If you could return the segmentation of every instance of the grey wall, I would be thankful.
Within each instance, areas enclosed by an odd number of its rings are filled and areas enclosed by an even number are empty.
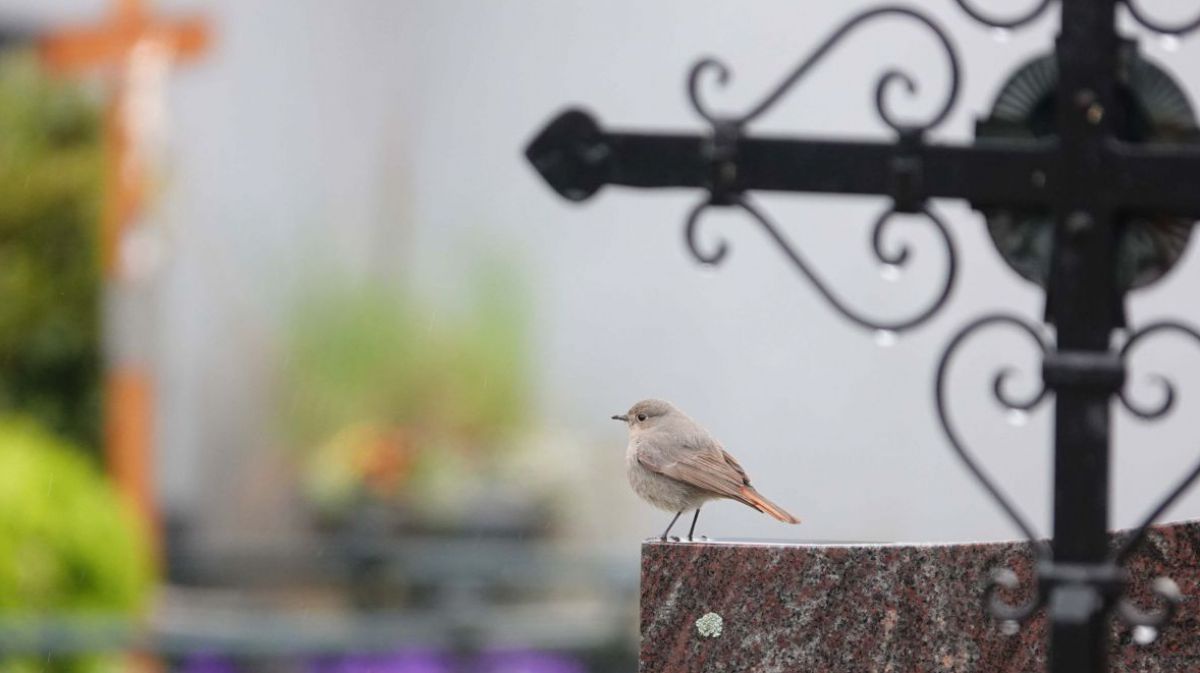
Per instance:
[[[715,536],[944,540],[1005,538],[1013,532],[951,455],[932,414],[931,383],[936,356],[952,331],[978,312],[1002,308],[1039,318],[1040,294],[1010,273],[990,247],[978,216],[958,202],[934,206],[953,226],[964,266],[950,306],[928,325],[885,349],[831,312],[754,226],[736,215],[713,215],[705,234],[729,236],[733,253],[716,273],[699,269],[682,246],[682,218],[699,194],[606,190],[582,207],[555,198],[520,159],[520,147],[549,115],[569,103],[588,107],[610,126],[701,130],[682,93],[686,69],[699,55],[718,54],[736,69],[731,88],[711,93],[715,106],[743,110],[861,2],[526,1],[318,2],[314,0],[226,0],[178,5],[201,8],[216,18],[220,40],[212,58],[179,74],[170,92],[175,127],[173,180],[158,214],[176,244],[167,274],[161,357],[166,388],[161,431],[167,496],[179,507],[203,506],[213,527],[234,526],[248,502],[262,505],[264,529],[289,510],[286,497],[264,496],[261,484],[278,469],[265,433],[273,338],[294,282],[315,259],[411,278],[432,298],[453,293],[474,248],[497,247],[520,256],[536,284],[541,417],[554,432],[579,439],[558,449],[604,471],[607,481],[579,486],[612,491],[592,500],[617,512],[616,543],[657,531],[666,518],[635,503],[618,476],[625,435],[606,417],[644,396],[667,396],[710,427],[742,461],[762,490],[806,520],[791,530],[734,503],[707,509],[704,531]],[[898,91],[897,110],[919,115],[939,104],[946,71],[933,42],[919,27],[898,21],[866,27],[841,47],[753,130],[767,132],[885,137],[870,101],[876,73],[895,60],[920,74],[924,96],[909,102]],[[893,233],[915,246],[914,269],[895,285],[882,281],[865,237],[884,200],[764,196],[761,201],[838,292],[875,315],[899,315],[929,297],[943,262],[927,227],[903,223]],[[1018,338],[980,339],[953,374],[953,410],[972,445],[1037,521],[1048,520],[1050,418],[1045,408],[1018,429],[990,404],[990,372],[1012,354],[1032,383],[1034,355]],[[1158,365],[1178,376],[1180,413],[1151,429],[1118,414],[1113,523],[1128,526],[1197,452],[1193,390],[1200,389],[1200,352],[1164,339],[1135,359],[1135,376]],[[960,103],[934,139],[962,142],[1011,67],[1050,45],[1052,17],[1012,36],[996,36],[971,22],[948,0],[919,3],[943,22],[958,43],[966,75]],[[1180,269],[1159,286],[1130,298],[1134,324],[1170,313],[1200,322],[1192,290],[1200,278],[1194,245]],[[1148,54],[1173,66],[1193,96],[1200,81],[1194,40],[1171,52],[1148,37]],[[85,19],[100,2],[6,0],[16,13]],[[1200,493],[1171,512],[1176,519],[1200,514]]]

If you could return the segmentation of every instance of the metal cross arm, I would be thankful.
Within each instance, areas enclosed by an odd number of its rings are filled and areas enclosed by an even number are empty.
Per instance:
[[[585,111],[571,108],[555,117],[527,147],[526,157],[556,193],[571,201],[585,201],[606,185],[646,188],[701,188],[710,190],[803,192],[890,196],[900,203],[936,198],[959,198],[977,205],[1051,206],[1054,201],[1056,142],[1047,140],[993,142],[985,139],[968,146],[924,143],[843,141],[770,137],[741,137],[734,139],[731,158],[719,159],[714,136],[606,131]],[[1200,219],[1200,190],[1181,184],[1175,177],[1200,172],[1200,148],[1170,144],[1133,144],[1114,140],[1105,155],[1109,183],[1094,186],[1115,209],[1143,209]]]
[[[738,206],[758,222],[789,259],[839,313],[862,327],[891,332],[913,328],[931,317],[946,301],[956,279],[956,250],[949,230],[928,205],[929,199],[961,198],[983,212],[1000,253],[1021,275],[1048,288],[1047,317],[1051,321],[1070,278],[1052,272],[1056,248],[1069,265],[1069,247],[1051,241],[1088,223],[1124,223],[1132,217],[1152,220],[1152,236],[1166,237],[1177,258],[1200,211],[1200,192],[1177,177],[1200,173],[1200,137],[1188,99],[1168,75],[1137,55],[1134,43],[1113,40],[1120,92],[1076,74],[1088,59],[1069,40],[1060,43],[1060,54],[1037,58],[1023,66],[1001,90],[989,115],[976,122],[976,138],[968,144],[929,143],[926,133],[947,118],[959,93],[959,60],[952,43],[935,21],[915,9],[886,5],[854,15],[822,42],[752,108],[738,116],[715,114],[703,99],[704,82],[728,83],[731,71],[721,62],[709,58],[695,64],[686,83],[690,104],[712,129],[701,134],[655,134],[604,129],[588,112],[571,108],[557,115],[526,147],[526,157],[549,184],[566,199],[583,202],[605,185],[647,188],[696,188],[707,193],[687,218],[686,242],[701,263],[719,264],[729,248],[723,240],[707,250],[698,239],[699,217],[709,206]],[[878,261],[894,268],[907,263],[908,249],[884,251],[881,234],[893,213],[925,214],[943,240],[947,259],[941,291],[921,308],[901,318],[883,319],[862,314],[838,296],[748,194],[757,191],[886,196],[892,203],[875,224],[871,240]],[[896,88],[916,94],[915,78],[894,68],[885,71],[875,85],[875,104],[880,119],[897,134],[892,142],[756,136],[748,132],[753,122],[767,112],[848,34],[869,20],[885,17],[908,20],[928,30],[943,49],[949,73],[945,96],[929,120],[901,123],[888,107]],[[1117,254],[1136,257],[1120,262],[1128,278],[1118,278],[1116,290],[1095,303],[1098,311],[1115,316],[1116,325],[1124,324],[1123,292],[1161,276],[1177,259],[1155,260],[1119,240]],[[1073,95],[1060,94],[1059,80],[1077,86]],[[1103,134],[1096,142],[1078,140],[1095,131]],[[1118,93],[1127,93],[1135,104],[1120,104]],[[1060,79],[1059,60],[1070,66]],[[1037,117],[1051,108],[1050,123]]]
[[[961,198],[978,204],[1047,205],[1056,146],[1052,141],[989,143],[964,146],[897,141],[893,143],[765,137],[736,137],[731,140],[727,159],[722,157],[716,136],[664,135],[604,131],[588,113],[573,108],[558,115],[529,145],[525,155],[547,182],[564,198],[582,202],[605,185],[651,188],[672,187],[704,188],[715,192],[778,191],[892,196],[899,204],[922,203],[928,198]],[[1200,212],[1200,193],[1178,195],[1178,197]],[[1171,156],[1172,161],[1200,161],[1200,152],[1185,157]],[[1153,165],[1157,158],[1141,157],[1142,161]]]
[[[1114,209],[1140,210],[1177,215],[1192,219],[1200,219],[1200,190],[1179,177],[1200,174],[1200,147],[1174,144],[1133,144],[1113,141],[1105,156],[1112,175],[1110,183],[1106,186]]]

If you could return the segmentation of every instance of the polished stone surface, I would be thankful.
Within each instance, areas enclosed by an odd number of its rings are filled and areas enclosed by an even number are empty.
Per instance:
[[[642,558],[640,671],[644,673],[729,672],[900,673],[945,672],[1027,673],[1044,670],[1044,617],[1039,612],[1014,635],[1006,635],[981,607],[982,590],[990,569],[1004,565],[1018,572],[1024,591],[1030,591],[1031,561],[1028,545],[1016,543],[931,545],[806,545],[721,542],[652,542],[643,545]],[[1113,671],[1156,673],[1200,671],[1200,550],[1200,522],[1158,526],[1130,564],[1131,594],[1143,608],[1150,608],[1149,583],[1162,574],[1175,580],[1187,599],[1156,641],[1146,646],[1134,644],[1132,630],[1113,619]]]

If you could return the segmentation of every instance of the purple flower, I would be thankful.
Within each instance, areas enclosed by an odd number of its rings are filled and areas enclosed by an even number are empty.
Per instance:
[[[230,659],[222,655],[214,653],[199,652],[188,656],[182,663],[179,669],[179,673],[238,673],[237,668]]]
[[[546,652],[513,650],[492,652],[481,655],[473,669],[473,673],[585,673],[585,669],[581,662],[565,655]]]
[[[452,669],[443,655],[430,651],[411,651],[387,654],[359,654],[327,659],[313,663],[310,667],[311,673],[452,673]]]

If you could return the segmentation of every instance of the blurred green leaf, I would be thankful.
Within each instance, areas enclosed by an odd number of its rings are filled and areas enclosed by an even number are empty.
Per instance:
[[[0,56],[0,412],[17,410],[32,415],[51,428],[95,451],[99,444],[100,404],[100,329],[98,313],[101,287],[96,241],[103,175],[103,155],[100,109],[74,86],[46,77],[29,53],[19,52]]]
[[[151,577],[146,544],[130,512],[125,510],[108,482],[77,447],[59,439],[31,420],[0,419],[0,613],[45,614],[66,612],[133,613],[142,608],[150,587]]]
[[[64,615],[135,616],[145,608],[153,581],[148,544],[132,513],[124,508],[110,485],[79,448],[59,439],[30,419],[0,419],[0,616],[37,619]],[[0,658],[0,673],[14,673],[27,670],[78,673],[116,669],[114,658],[106,656],[74,656],[49,658]]]

